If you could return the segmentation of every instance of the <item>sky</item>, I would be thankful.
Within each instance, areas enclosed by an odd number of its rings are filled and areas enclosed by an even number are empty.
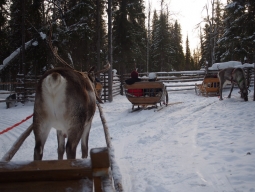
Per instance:
[[[167,0],[163,1],[168,5],[168,8],[172,17],[173,18],[178,20],[181,25],[184,45],[183,46],[185,49],[185,43],[187,35],[188,35],[191,50],[195,49],[199,43],[199,30],[196,28],[198,23],[204,24],[200,22],[202,22],[205,15],[206,15],[206,11],[204,9],[205,5],[210,5],[211,1],[205,0]],[[155,10],[160,10],[160,4],[161,0],[144,0],[146,9],[147,11],[149,2],[151,2],[151,4],[152,10],[157,9]],[[226,4],[227,0],[221,0],[222,4]],[[146,11],[146,15],[148,15],[147,13]]]
[[[107,123],[117,165],[119,169],[118,176],[122,183],[125,192],[131,192],[231,192],[235,191],[244,192],[255,192],[255,139],[255,126],[254,112],[255,104],[253,100],[253,87],[250,87],[249,101],[245,102],[240,98],[239,89],[234,89],[231,98],[227,98],[230,89],[224,89],[222,102],[218,97],[205,97],[196,95],[194,90],[184,91],[174,91],[168,88],[169,100],[169,105],[158,111],[153,109],[131,112],[132,105],[125,96],[118,95],[114,97],[111,103],[107,102],[101,105]],[[23,105],[19,103],[14,107],[7,109],[4,102],[0,102],[0,132],[6,128],[24,119],[33,113],[33,103],[27,103]],[[32,118],[4,134],[0,134],[0,159],[3,157],[17,139],[28,127],[32,122]],[[99,114],[98,109],[93,119],[89,140],[89,149],[106,146],[103,128]],[[32,132],[13,158],[11,162],[24,164],[33,160],[34,136]],[[45,144],[43,160],[52,160],[57,159],[57,143],[56,132],[53,128]],[[77,159],[81,158],[80,145],[77,149]],[[0,99],[4,99],[6,95],[0,93]]]

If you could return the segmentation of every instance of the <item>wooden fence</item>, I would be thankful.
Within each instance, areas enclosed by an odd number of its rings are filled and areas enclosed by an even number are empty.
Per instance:
[[[196,71],[183,71],[161,72],[156,72],[159,81],[164,82],[168,92],[172,91],[194,90],[195,84],[198,84],[202,82],[205,75],[205,70],[198,70]],[[0,82],[0,94],[6,94],[6,97],[12,93],[16,93],[19,97],[15,101],[34,101],[35,91],[36,86],[39,78],[39,76],[34,77],[31,76],[24,78],[26,80],[19,79],[19,82]],[[126,79],[130,78],[130,74],[125,74],[122,76],[114,74],[113,77],[113,82],[112,89],[113,97],[120,94],[122,95],[124,94],[123,90],[123,86]],[[103,88],[101,94],[101,98],[105,103],[108,99],[108,74],[100,74],[100,80],[102,84]],[[254,68],[244,68],[248,82],[249,82],[249,87],[254,87]],[[148,81],[148,73],[140,73],[139,76],[143,81]],[[217,75],[218,71],[208,71],[208,73]],[[6,100],[2,98],[1,102],[6,102]],[[20,97],[23,95],[24,98]]]
[[[108,96],[109,98],[108,91],[108,75],[106,74],[101,74],[100,76],[100,80],[103,85],[102,94],[101,93],[101,98],[104,102],[108,101]],[[121,77],[122,76],[114,74],[116,75],[113,75],[112,84],[112,93],[113,97],[120,94],[121,88],[121,83],[120,79]]]
[[[35,98],[35,94],[37,83],[39,80],[40,76],[35,77],[31,76],[26,77],[18,79],[18,82],[0,82],[0,94],[3,94],[7,96],[3,98],[7,97],[11,94],[16,94],[17,96],[16,101],[18,102],[31,101],[33,102]],[[101,74],[100,76],[100,80],[102,84],[103,88],[101,93],[101,98],[104,102],[108,100],[108,75],[106,74]],[[120,82],[120,76],[118,75],[113,75],[113,84],[112,88],[113,88],[112,94],[113,92],[113,97],[120,94],[121,83]],[[2,98],[1,100],[0,98],[0,102],[6,102],[7,100]]]
[[[196,82],[198,84],[202,83],[204,77],[206,73],[204,70],[197,70],[195,71],[182,71],[162,72],[155,72],[159,81],[164,82],[165,86],[167,87],[167,91],[177,91],[190,90],[194,90]],[[254,69],[252,68],[244,68],[245,74],[246,72],[246,77],[249,83],[249,87],[253,87],[254,85]],[[140,73],[139,76],[142,80],[143,81],[148,81],[148,74],[146,73]],[[214,71],[210,70],[209,72],[208,70],[208,74],[216,75],[220,71],[216,70]],[[124,74],[122,79],[126,79],[130,78],[130,74]],[[225,87],[229,89],[229,86]],[[123,86],[124,82],[122,82]]]

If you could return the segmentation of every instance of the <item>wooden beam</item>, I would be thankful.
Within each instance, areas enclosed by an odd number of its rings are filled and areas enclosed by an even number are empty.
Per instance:
[[[161,88],[161,90],[164,86],[163,82],[137,82],[131,85],[125,84],[125,89],[146,89]]]
[[[32,191],[38,192],[42,192],[61,191],[75,191],[73,192],[80,191],[93,192],[93,184],[91,180],[87,179],[82,179],[78,180],[74,180],[56,181],[50,181],[30,182],[22,182],[4,183],[0,183],[0,191],[3,192],[34,192]]]
[[[87,178],[92,179],[92,170],[90,160],[86,159],[81,160],[55,160],[43,161],[21,162],[0,162],[0,183],[15,182],[23,182],[44,181],[50,181],[71,180],[75,180]]]
[[[11,148],[4,156],[1,160],[2,161],[10,161],[19,149],[21,145],[22,145],[25,140],[30,134],[32,131],[33,127],[32,125],[34,124],[31,124],[27,129],[17,140],[13,145]]]
[[[110,191],[115,191],[112,186],[112,177],[109,172],[110,164],[108,149],[106,147],[102,148],[91,149],[90,153],[91,155],[91,159],[61,160],[34,161],[16,162],[0,162],[0,192],[9,191],[17,191],[21,192],[28,191],[66,191],[66,189],[72,189],[72,191],[82,191],[86,188],[86,191],[93,191],[93,181],[94,183],[95,192],[100,192],[107,188],[108,190],[111,189]]]

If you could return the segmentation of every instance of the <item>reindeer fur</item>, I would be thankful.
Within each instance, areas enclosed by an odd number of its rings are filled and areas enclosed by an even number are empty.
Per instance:
[[[220,93],[220,100],[223,100],[222,95],[222,90],[224,86],[228,83],[231,83],[231,88],[228,98],[231,98],[231,94],[233,90],[234,84],[237,84],[239,88],[241,93],[241,97],[244,98],[244,101],[248,101],[248,95],[247,84],[245,76],[245,74],[242,68],[234,68],[230,67],[222,70],[218,72],[218,76],[220,83],[219,91]]]
[[[76,159],[76,149],[79,142],[81,139],[82,158],[86,158],[88,154],[88,139],[92,121],[96,108],[96,98],[94,90],[93,83],[87,75],[68,68],[56,68],[46,72],[39,81],[36,92],[34,108],[33,129],[35,137],[34,160],[41,160],[43,156],[43,151],[46,140],[51,129],[53,127],[57,130],[58,146],[58,159],[62,159],[66,149],[67,159]],[[65,147],[65,138],[67,138],[67,142]]]

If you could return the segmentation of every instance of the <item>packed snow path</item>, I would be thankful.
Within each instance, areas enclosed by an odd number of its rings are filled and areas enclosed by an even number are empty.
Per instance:
[[[169,92],[169,106],[157,112],[153,110],[146,110],[130,113],[132,106],[124,96],[115,96],[113,102],[103,104],[102,106],[114,147],[116,160],[121,170],[124,190],[128,192],[221,192],[241,191],[246,192],[255,192],[255,133],[255,123],[254,114],[255,102],[251,100],[254,96],[250,93],[248,102],[244,102],[240,97],[236,88],[231,99],[226,98],[228,90],[223,93],[225,97],[222,102],[216,97],[208,97],[196,96],[194,91]],[[0,131],[5,128],[25,118],[33,112],[33,104],[20,105],[14,108],[5,109],[5,104],[0,103]],[[0,135],[0,158],[6,153],[20,134],[31,124],[32,118],[30,120],[4,135]],[[97,111],[93,121],[89,142],[89,148],[106,146],[101,120]],[[34,137],[32,132],[12,161],[33,160]],[[43,159],[57,159],[57,137],[53,128],[45,146]],[[77,158],[81,158],[81,150],[77,148]]]

